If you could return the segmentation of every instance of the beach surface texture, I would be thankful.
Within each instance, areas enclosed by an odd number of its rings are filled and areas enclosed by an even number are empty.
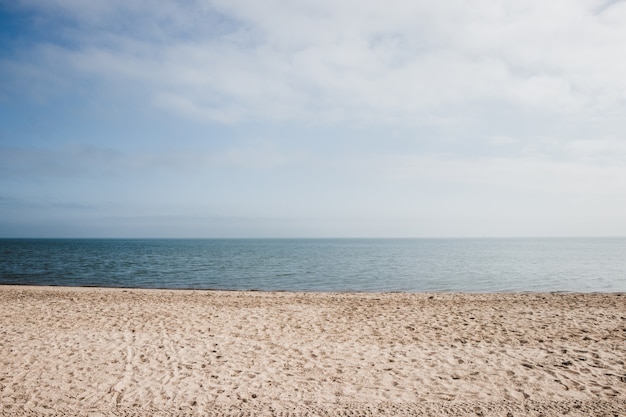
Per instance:
[[[75,416],[319,416],[626,416],[626,294],[472,294],[235,292],[0,286],[0,416],[70,415]]]

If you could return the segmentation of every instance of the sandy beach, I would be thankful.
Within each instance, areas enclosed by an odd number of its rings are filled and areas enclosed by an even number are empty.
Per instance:
[[[467,294],[227,292],[0,286],[0,415],[159,416],[257,416],[373,416],[377,415],[472,416],[626,416],[626,294]]]

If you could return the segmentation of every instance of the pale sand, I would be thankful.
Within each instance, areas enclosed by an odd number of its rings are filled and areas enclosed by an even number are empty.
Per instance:
[[[552,416],[626,415],[626,294],[526,294],[282,293],[141,290],[0,286],[0,416],[42,415],[146,415],[273,415],[282,416],[367,415]]]

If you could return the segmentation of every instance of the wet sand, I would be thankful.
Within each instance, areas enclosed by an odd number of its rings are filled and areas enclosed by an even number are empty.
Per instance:
[[[183,416],[223,415],[330,416],[420,415],[431,416],[553,416],[626,415],[626,294],[460,294],[239,292],[0,286],[0,416],[50,415]]]

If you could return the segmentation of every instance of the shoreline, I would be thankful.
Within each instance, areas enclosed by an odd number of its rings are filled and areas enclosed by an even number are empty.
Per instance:
[[[286,290],[242,289],[206,288],[182,288],[160,287],[125,287],[115,286],[81,285],[26,284],[6,283],[0,283],[0,291],[4,288],[42,289],[53,290],[78,290],[82,289],[101,290],[157,291],[186,292],[245,293],[263,293],[270,294],[274,293],[279,294],[285,293],[292,294],[344,294],[348,295],[355,294],[402,294],[425,295],[448,294],[452,295],[456,294],[461,295],[549,295],[553,294],[557,295],[561,294],[570,295],[609,295],[622,296],[626,297],[626,291],[582,291],[566,290],[544,291],[523,290],[517,291],[513,290],[509,291],[460,291],[452,290],[414,291],[392,290],[387,291],[349,290],[341,291],[331,290],[327,291],[311,290]]]
[[[518,293],[294,292],[155,289],[0,285],[0,415],[307,415],[535,415],[618,415],[626,406],[626,293]]]

